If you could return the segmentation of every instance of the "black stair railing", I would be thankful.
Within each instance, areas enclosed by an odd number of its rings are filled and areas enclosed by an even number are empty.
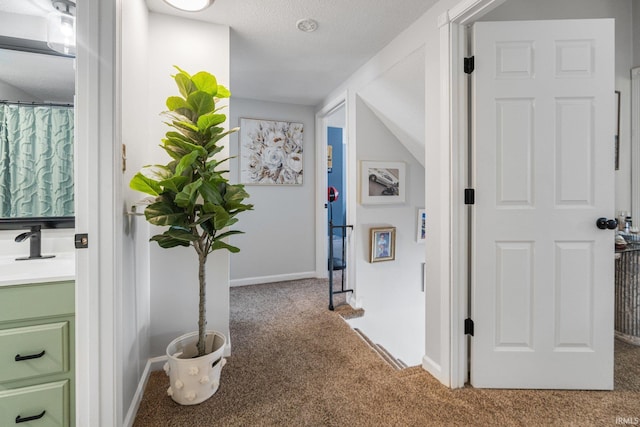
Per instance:
[[[345,281],[346,259],[345,255],[346,249],[346,229],[353,229],[353,225],[334,225],[331,220],[329,223],[329,234],[330,238],[328,266],[329,278],[329,310],[334,311],[334,295],[344,293],[353,292],[353,289],[345,289]],[[335,257],[333,239],[334,241],[335,230],[339,230],[341,239],[341,253],[339,259]],[[334,271],[341,271],[341,283],[340,290],[334,290]]]

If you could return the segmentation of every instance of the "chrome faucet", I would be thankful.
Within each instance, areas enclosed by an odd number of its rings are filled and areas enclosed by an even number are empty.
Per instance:
[[[26,260],[39,259],[52,258],[56,255],[47,255],[43,256],[41,253],[41,225],[30,225],[30,231],[19,234],[15,239],[15,242],[22,242],[26,240],[26,239],[30,239],[30,257],[24,257],[16,258],[16,260]]]

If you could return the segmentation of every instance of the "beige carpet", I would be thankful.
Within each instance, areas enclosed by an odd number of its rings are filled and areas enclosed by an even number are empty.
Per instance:
[[[138,427],[151,426],[476,426],[616,426],[617,417],[640,418],[640,348],[616,341],[616,390],[612,392],[574,391],[481,390],[470,388],[451,390],[443,386],[419,367],[396,371],[383,361],[337,314],[328,311],[327,283],[319,280],[306,280],[231,289],[231,316],[232,354],[223,370],[220,389],[211,399],[197,406],[179,406],[166,396],[168,380],[163,372],[154,372],[149,381],[134,425]]]

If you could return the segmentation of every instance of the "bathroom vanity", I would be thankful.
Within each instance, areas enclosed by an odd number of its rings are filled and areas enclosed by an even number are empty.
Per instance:
[[[75,389],[74,385],[75,363],[75,282],[74,253],[58,255],[50,259],[23,261],[15,261],[13,257],[0,257],[0,358],[0,426],[18,425],[37,426],[75,426]]]

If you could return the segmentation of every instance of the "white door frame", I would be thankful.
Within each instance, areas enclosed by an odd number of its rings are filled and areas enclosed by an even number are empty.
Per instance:
[[[345,92],[326,105],[321,110],[317,112],[315,117],[316,149],[316,259],[316,277],[323,278],[328,278],[328,261],[327,256],[328,250],[327,227],[328,219],[327,206],[327,189],[328,185],[327,168],[327,139],[328,137],[327,126],[329,116],[340,108],[344,106],[345,110],[345,118],[347,113],[347,93]],[[348,122],[345,119],[345,128],[343,132],[343,137],[348,142],[347,135]],[[346,205],[347,213],[351,211],[351,207]],[[349,180],[347,175],[347,186]]]
[[[121,205],[121,174],[119,170],[119,151],[118,89],[120,63],[119,38],[121,0],[82,0],[77,8],[76,111],[75,177],[76,197],[76,233],[88,233],[89,248],[76,251],[76,370],[75,374],[76,394],[76,426],[121,426],[123,421],[122,383],[121,310],[122,263],[121,258],[123,209]]]
[[[467,109],[466,78],[462,64],[466,49],[465,27],[507,0],[463,0],[441,15],[438,20],[440,31],[440,129],[440,145],[449,150],[443,150],[437,157],[442,160],[440,177],[439,200],[429,200],[438,204],[443,219],[448,219],[449,223],[440,225],[448,228],[450,233],[442,235],[449,238],[449,242],[439,242],[439,246],[450,250],[440,252],[439,262],[441,274],[440,280],[441,286],[442,354],[441,373],[439,380],[453,388],[463,387],[468,375],[467,339],[464,333],[464,319],[467,314],[467,289],[468,261],[467,250],[468,234],[466,213],[467,209],[464,203],[464,190],[467,184],[467,166],[469,159],[467,153]]]

